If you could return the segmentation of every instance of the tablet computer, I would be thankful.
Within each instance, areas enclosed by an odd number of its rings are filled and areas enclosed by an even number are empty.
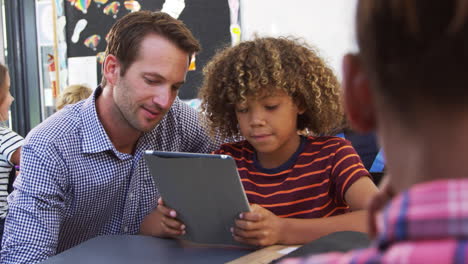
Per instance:
[[[240,213],[250,211],[249,204],[237,171],[236,165],[232,157],[227,155],[204,154],[175,152],[167,152],[146,150],[145,157],[147,164],[162,198],[167,206],[176,210],[177,216],[186,226],[186,234],[181,237],[182,239],[201,244],[209,244],[246,246],[235,241],[229,229],[234,226],[234,222]]]

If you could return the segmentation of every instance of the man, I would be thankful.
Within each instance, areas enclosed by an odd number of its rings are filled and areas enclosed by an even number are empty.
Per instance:
[[[191,152],[209,152],[217,147],[200,126],[197,113],[177,98],[178,91],[185,80],[191,56],[200,49],[198,42],[183,23],[161,12],[140,11],[129,14],[121,19],[111,28],[103,68],[103,81],[90,98],[74,105],[68,106],[54,115],[30,132],[23,148],[21,174],[15,184],[15,190],[9,198],[10,210],[7,220],[1,255],[2,263],[29,263],[38,262],[96,236],[110,234],[134,234],[140,232],[140,226],[147,215],[158,221],[164,216],[155,209],[159,195],[142,156],[146,149]],[[156,233],[161,236],[171,235],[162,230]]]
[[[344,62],[344,84],[346,108],[353,127],[362,131],[377,130],[386,158],[388,174],[384,180],[382,194],[376,197],[372,206],[374,210],[383,204],[385,195],[396,194],[379,215],[378,222],[373,216],[370,223],[373,231],[377,225],[377,238],[373,247],[344,254],[332,253],[299,260],[287,260],[283,263],[468,263],[468,167],[466,162],[468,154],[468,74],[468,0],[443,0],[438,1],[416,0],[360,0],[357,9],[357,31],[360,54],[346,56]]]

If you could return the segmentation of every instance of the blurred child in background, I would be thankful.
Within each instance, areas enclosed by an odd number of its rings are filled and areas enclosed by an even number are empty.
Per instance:
[[[468,0],[429,1],[425,0],[359,0],[356,17],[359,54],[346,55],[343,63],[346,110],[354,129],[364,132],[376,129],[385,154],[388,173],[385,177],[382,190],[371,204],[371,231],[377,227],[376,241],[371,248],[345,253],[331,253],[304,259],[286,260],[285,263],[468,263],[468,168],[467,164],[468,148],[468,74]],[[375,212],[382,208],[377,218]],[[389,203],[386,198],[394,196]]]
[[[0,127],[0,243],[3,233],[5,218],[8,212],[8,205],[7,200],[9,182],[15,179],[15,175],[10,173],[14,170],[14,166],[20,164],[20,157],[21,147],[23,144],[23,138],[16,133],[5,127]],[[9,117],[9,109],[14,99],[10,93],[10,79],[8,71],[4,65],[0,64],[0,121],[7,121]]]
[[[63,90],[57,99],[56,104],[57,111],[58,110],[62,109],[65,105],[72,104],[76,103],[87,98],[92,94],[93,90],[90,88],[84,85],[70,85],[65,89]]]

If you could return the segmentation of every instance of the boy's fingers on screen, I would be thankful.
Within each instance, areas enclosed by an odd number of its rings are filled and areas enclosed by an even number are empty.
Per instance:
[[[165,236],[176,236],[183,235],[185,232],[185,230],[182,230],[172,229],[166,226],[165,225],[164,230]]]
[[[260,231],[258,230],[248,230],[240,228],[234,228],[233,232],[232,232],[234,236],[237,236],[244,239],[248,239],[257,238],[259,234]]]
[[[164,218],[162,222],[163,227],[164,231],[167,235],[174,236],[182,235],[185,234],[185,225],[184,225],[180,222],[176,220],[167,218]]]
[[[265,208],[257,204],[253,204],[251,207],[252,212],[244,213],[246,214],[248,218],[246,219],[253,221],[263,221],[267,218],[272,215],[274,215],[272,212]]]
[[[235,228],[246,230],[253,230],[258,229],[259,226],[257,222],[246,220],[238,219],[236,220],[235,221]]]
[[[164,205],[164,202],[161,196],[160,198],[159,196],[158,201],[158,205]]]
[[[179,221],[178,220],[166,217],[164,217],[162,221],[165,226],[171,229],[174,229],[181,230],[185,229],[185,225],[184,225]]]
[[[175,218],[177,215],[176,211],[161,204],[159,204],[157,208],[164,216],[168,217]]]
[[[240,215],[240,219],[248,221],[260,221],[262,219],[262,215],[256,212],[245,212]]]

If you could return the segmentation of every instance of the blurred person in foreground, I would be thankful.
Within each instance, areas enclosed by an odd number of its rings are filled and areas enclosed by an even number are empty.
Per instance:
[[[286,259],[283,263],[468,263],[468,166],[466,161],[468,154],[468,76],[465,72],[468,68],[468,0],[458,0],[431,1],[423,0],[360,0],[357,9],[357,32],[360,54],[345,56],[343,66],[346,110],[354,129],[364,132],[376,129],[386,157],[388,174],[381,192],[371,203],[370,228],[376,235],[372,247],[344,253],[330,253],[312,256],[306,259]]]

